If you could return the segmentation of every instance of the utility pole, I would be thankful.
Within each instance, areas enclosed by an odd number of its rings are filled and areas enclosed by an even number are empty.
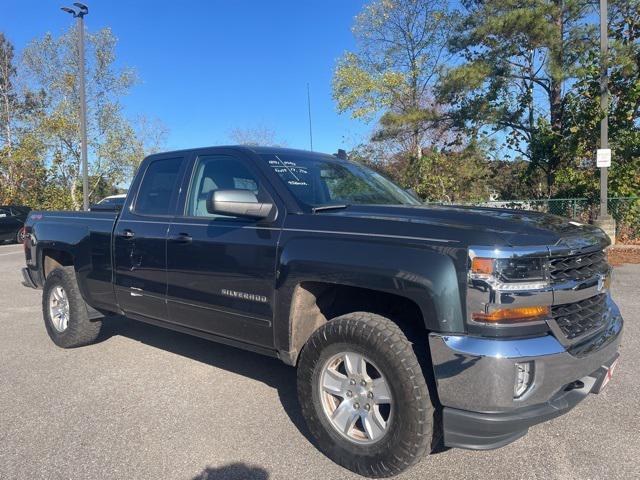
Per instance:
[[[307,89],[308,111],[309,130],[310,144],[310,150],[313,151],[313,144],[312,127],[311,112],[310,91],[309,83],[307,83]]]
[[[72,5],[77,6],[77,10],[67,7],[62,7],[61,9],[77,18],[77,23],[79,42],[79,68],[80,104],[80,123],[81,145],[81,158],[83,182],[83,208],[85,211],[89,210],[89,199],[87,147],[86,94],[85,79],[84,22],[83,18],[88,12],[88,7],[81,3],[76,2]]]
[[[600,43],[601,65],[600,88],[600,105],[604,115],[601,121],[600,128],[600,148],[597,153],[597,159],[596,164],[600,169],[600,210],[597,218],[594,223],[605,231],[609,236],[613,244],[615,244],[615,220],[609,215],[608,208],[608,169],[611,163],[611,150],[609,149],[608,132],[609,93],[608,86],[608,0],[600,0]]]

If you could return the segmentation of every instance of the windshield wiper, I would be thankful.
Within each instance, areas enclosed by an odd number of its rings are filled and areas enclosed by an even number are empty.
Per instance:
[[[322,211],[324,211],[336,209],[344,209],[348,207],[350,205],[342,204],[335,204],[333,205],[327,205],[315,207],[312,208],[312,212],[315,213]]]

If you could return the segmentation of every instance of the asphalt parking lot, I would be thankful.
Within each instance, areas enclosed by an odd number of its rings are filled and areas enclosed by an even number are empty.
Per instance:
[[[297,405],[294,370],[276,360],[120,318],[107,320],[97,344],[74,350],[60,350],[47,338],[41,315],[41,292],[21,287],[19,269],[24,263],[21,245],[0,245],[0,479],[337,479],[360,478],[324,458],[309,439]],[[640,365],[640,265],[626,265],[615,269],[613,290],[626,321],[621,360],[611,385],[600,395],[592,395],[569,414],[531,429],[526,437],[502,449],[486,452],[451,450],[430,456],[398,479],[457,478],[490,479],[627,479],[640,477],[640,387],[634,367]]]

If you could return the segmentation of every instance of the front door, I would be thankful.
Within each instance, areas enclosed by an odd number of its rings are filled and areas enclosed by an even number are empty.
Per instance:
[[[115,228],[114,235],[115,289],[117,302],[125,314],[166,321],[168,317],[166,305],[166,241],[171,218],[174,212],[182,176],[184,157],[179,157],[153,159],[147,164],[138,187],[134,198],[128,199]]]
[[[259,174],[247,160],[230,153],[199,156],[194,161],[189,188],[184,196],[182,216],[177,214],[169,229],[167,244],[167,294],[169,318],[171,322],[206,332],[267,347],[273,346],[272,322],[277,246],[280,230],[278,220],[257,221],[249,219],[211,214],[207,210],[207,197],[213,191],[219,189],[235,189],[252,190],[261,201],[273,201],[273,195],[268,192]]]

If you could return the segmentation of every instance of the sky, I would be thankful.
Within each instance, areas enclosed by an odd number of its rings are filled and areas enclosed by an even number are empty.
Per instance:
[[[345,51],[354,48],[354,40],[350,30],[354,17],[365,4],[365,0],[192,0],[188,2],[161,0],[86,0],[90,12],[85,18],[87,29],[93,31],[109,26],[118,39],[117,65],[135,68],[140,81],[122,101],[128,117],[132,119],[141,114],[161,120],[169,131],[166,144],[167,150],[232,143],[229,134],[231,129],[264,127],[276,131],[276,138],[294,148],[309,149],[309,131],[307,101],[307,82],[310,86],[314,150],[332,153],[339,148],[347,149],[366,139],[374,126],[350,118],[348,114],[339,115],[331,95],[331,80],[336,61]],[[73,0],[1,0],[0,28],[14,45],[18,55],[29,41],[50,32],[57,37],[66,31],[74,20],[59,7],[73,4]]]

